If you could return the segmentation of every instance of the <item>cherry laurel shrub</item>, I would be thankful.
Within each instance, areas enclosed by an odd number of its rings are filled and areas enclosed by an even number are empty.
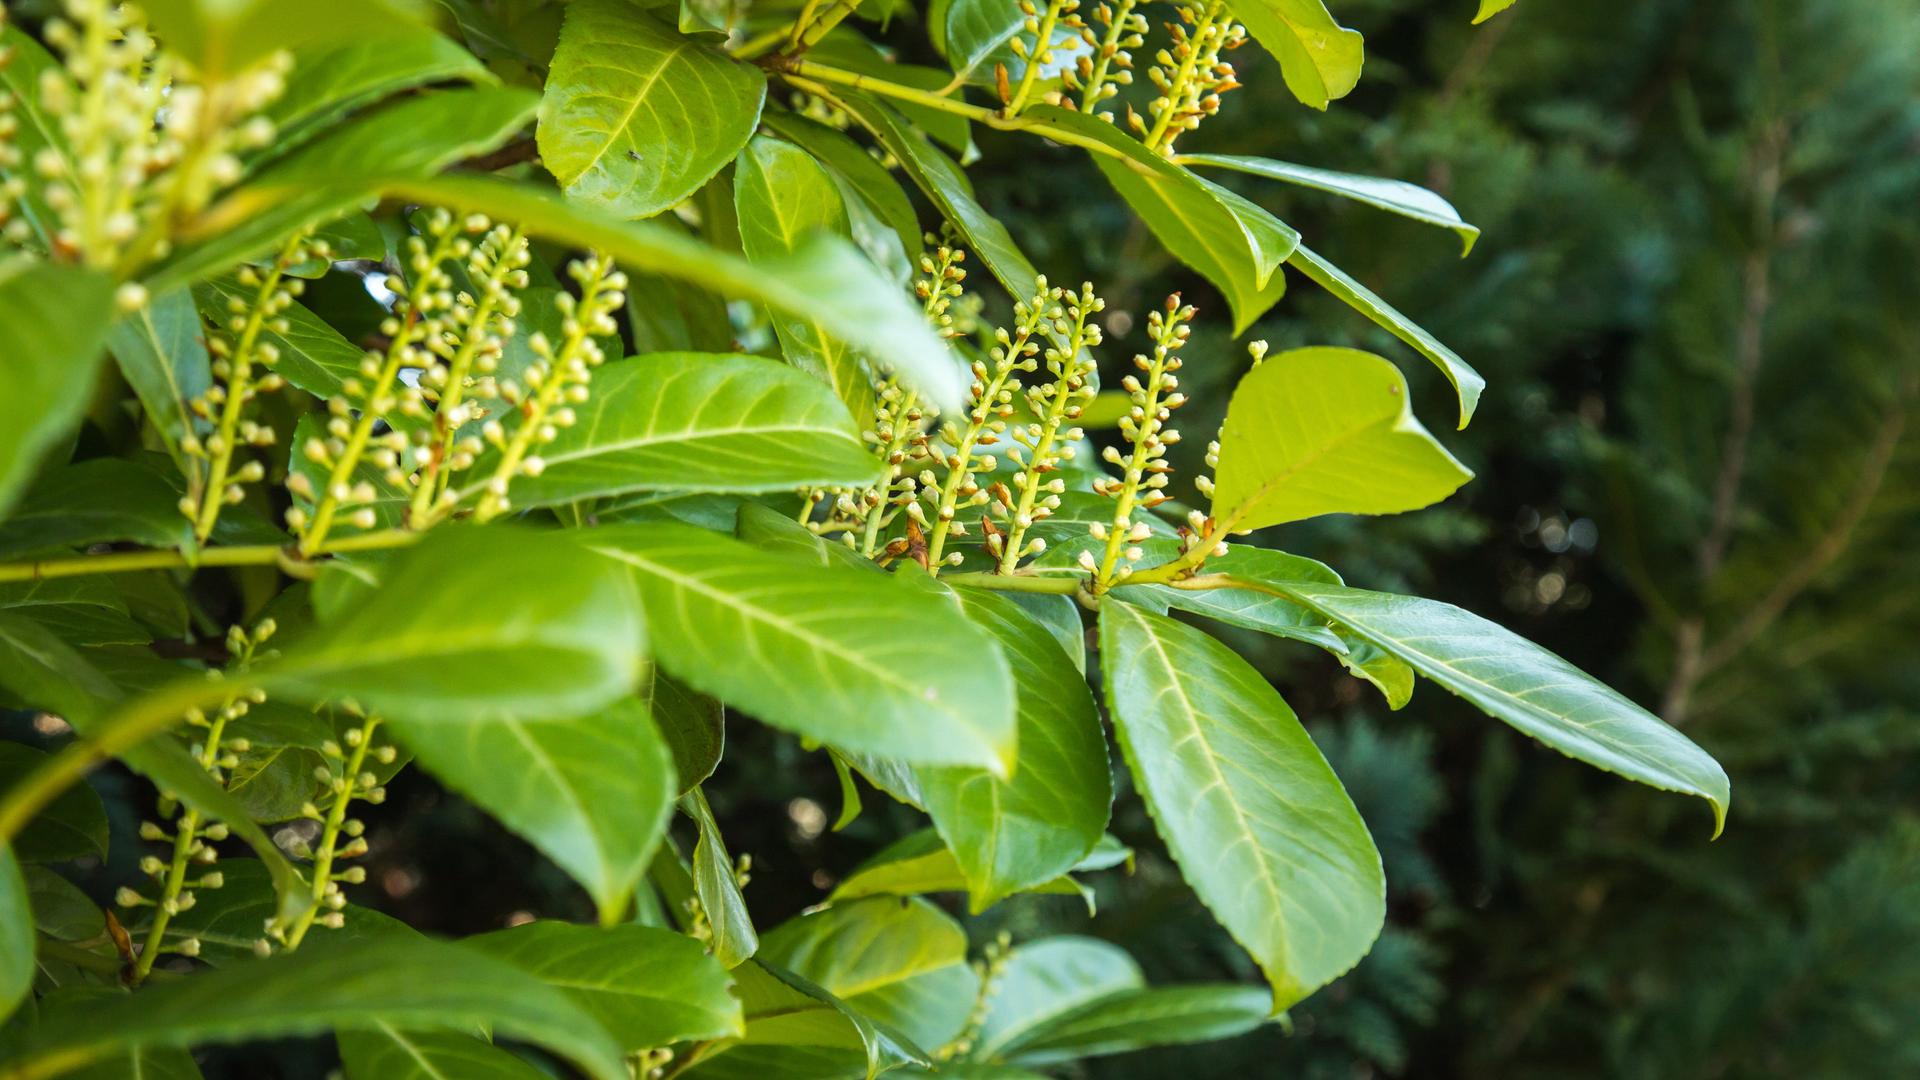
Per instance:
[[[1330,567],[1236,538],[1315,515],[1411,512],[1452,494],[1470,475],[1415,418],[1395,364],[1349,347],[1250,352],[1219,432],[1175,429],[1193,308],[1174,296],[1143,320],[1137,355],[1109,356],[1097,286],[1051,283],[975,196],[961,165],[975,139],[1042,140],[1082,150],[1162,246],[1218,290],[1236,335],[1280,299],[1291,268],[1441,367],[1468,422],[1483,383],[1467,364],[1260,207],[1208,178],[1226,170],[1315,189],[1476,237],[1445,200],[1413,185],[1201,150],[1199,130],[1237,84],[1232,50],[1265,49],[1300,102],[1321,109],[1356,85],[1362,44],[1315,0],[934,0],[923,12],[856,0],[486,2],[74,0],[15,13],[0,79],[0,701],[35,718],[0,748],[0,1077],[198,1075],[196,1045],[331,1033],[347,1078],[581,1076],[1013,1077],[1103,1053],[1230,1036],[1274,1017],[1355,965],[1383,926],[1382,862],[1353,802],[1275,688],[1207,629],[1225,623],[1326,650],[1398,709],[1421,676],[1574,759],[1727,809],[1729,781],[1686,737],[1556,657],[1462,609],[1348,587]],[[757,928],[701,785],[721,757],[723,714],[776,727],[929,818],[787,923]],[[539,921],[457,941],[436,940],[354,902],[370,840],[358,814],[402,768],[423,769],[524,837],[591,896],[599,925]],[[1265,973],[1265,985],[1148,986],[1124,951],[1088,937],[970,944],[940,893],[980,910],[1018,892],[1078,892],[1129,854],[1105,832],[1113,793],[1108,736],[1191,888]],[[71,882],[73,859],[106,856],[107,815],[86,774],[110,760],[152,782],[135,878],[98,897]],[[950,71],[897,62],[862,34],[889,17],[922,26]],[[346,282],[385,309],[359,326],[301,303],[307,289]],[[1194,506],[1174,502],[1168,449],[1186,436],[1209,442]]]

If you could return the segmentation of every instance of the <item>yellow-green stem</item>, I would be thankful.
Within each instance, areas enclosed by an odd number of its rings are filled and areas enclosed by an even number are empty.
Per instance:
[[[253,358],[260,333],[272,313],[269,309],[283,277],[305,237],[301,231],[288,239],[263,278],[245,323],[227,359],[229,367],[225,385],[226,395],[217,429],[218,448],[209,443],[212,455],[201,491],[194,531],[196,543],[204,543],[211,535],[225,501],[225,490],[238,437],[238,425],[247,397]]]
[[[1004,110],[1008,116],[1017,116],[1024,107],[1044,59],[1048,53],[1061,8],[1061,0],[1050,0],[1039,23],[1035,41],[1027,58],[1019,85]]]
[[[339,838],[351,802],[379,721],[369,716],[358,730],[359,738],[343,766],[343,772],[335,781],[336,796],[329,808],[313,864],[312,902],[301,914],[287,933],[286,948],[290,951],[296,949],[325,905]]]
[[[1149,149],[1160,150],[1167,141],[1171,123],[1176,113],[1180,111],[1180,102],[1186,88],[1193,79],[1196,66],[1203,52],[1202,46],[1205,34],[1223,10],[1218,0],[1214,0],[1199,19],[1189,39],[1189,48],[1164,96],[1166,106],[1157,117],[1144,142]]]
[[[99,574],[225,566],[280,565],[291,573],[303,564],[298,554],[279,545],[238,545],[209,548],[191,555],[177,550],[119,552],[0,564],[0,583],[38,580]],[[409,530],[389,529],[346,537],[328,545],[322,555],[400,547],[416,541],[421,534]]]
[[[1145,469],[1154,457],[1149,440],[1157,434],[1155,417],[1159,408],[1169,350],[1161,349],[1150,366],[1132,453],[1129,457],[1116,504],[1115,514],[1096,579],[1098,587],[1104,589],[1114,584],[1115,567],[1132,527],[1131,518],[1139,493]]]
[[[1100,91],[1106,83],[1112,60],[1119,50],[1121,41],[1125,35],[1127,20],[1138,0],[1120,0],[1115,6],[1114,17],[1100,46],[1098,59],[1085,86],[1080,111],[1090,114],[1094,114],[1100,101]]]
[[[169,909],[184,887],[186,874],[190,866],[200,821],[199,810],[186,806],[177,821],[172,855],[168,873],[156,902],[154,919],[136,963],[132,980],[136,985],[146,979],[158,958],[172,914]],[[207,738],[198,759],[202,768],[211,772],[217,762],[220,743],[228,717],[227,708],[234,699],[230,697],[211,722]]]

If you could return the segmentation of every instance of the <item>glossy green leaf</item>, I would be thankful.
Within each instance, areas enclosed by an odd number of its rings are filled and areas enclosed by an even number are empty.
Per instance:
[[[675,779],[674,796],[683,795],[711,775],[721,759],[724,749],[723,705],[715,699],[693,691],[656,668],[645,682],[641,698],[670,754]]]
[[[846,410],[827,387],[802,372],[758,356],[667,352],[605,364],[594,376],[592,397],[577,409],[578,421],[541,449],[542,472],[514,480],[511,495],[515,506],[539,506],[640,491],[783,492],[805,487],[861,486],[878,481],[881,469]],[[489,472],[485,458],[473,470],[479,476]]]
[[[767,127],[802,147],[870,205],[879,219],[896,233],[902,253],[909,257],[917,254],[923,242],[917,213],[900,184],[866,149],[838,130],[793,113],[775,111],[765,114],[761,120]],[[875,247],[862,240],[862,246],[873,252]],[[850,222],[858,236],[859,222]]]
[[[903,588],[885,578],[850,568],[803,566],[728,538],[674,523],[602,527],[591,534],[593,547],[632,569],[650,617],[684,631],[659,636],[654,644],[660,663],[677,678],[773,725],[847,749],[926,763],[971,764],[1011,773],[1015,742],[1013,690],[1006,663],[994,641],[941,599]],[[967,665],[951,663],[955,655],[973,658]]]
[[[1145,980],[1137,964],[1124,949],[1100,939],[1062,935],[1022,944],[1007,955],[995,983],[995,989],[975,1043],[974,1056],[984,1060],[997,1060],[1003,1048],[1023,1040],[1029,1033],[1092,1002],[1145,987]]]
[[[844,195],[832,176],[803,149],[782,139],[756,137],[739,153],[735,171],[735,202],[744,253],[750,262],[758,264],[791,256],[811,235],[823,232],[850,238],[852,233]],[[872,378],[863,359],[846,344],[827,333],[813,317],[796,314],[777,314],[772,320],[783,353],[791,364],[827,382],[861,430],[871,427],[874,397]]]
[[[692,863],[692,886],[707,916],[713,953],[722,966],[729,969],[735,968],[757,952],[760,942],[746,907],[736,875],[736,866],[703,793],[697,787],[679,802],[696,824],[697,836]]]
[[[31,989],[35,968],[34,921],[22,868],[11,845],[0,840],[0,1019],[9,1015]]]
[[[1091,690],[1050,633],[1004,596],[987,591],[934,585],[953,599],[968,619],[992,636],[1010,665],[1015,687],[1020,766],[1012,777],[1000,780],[983,768],[921,766],[916,772],[923,804],[966,875],[973,909],[979,912],[1007,895],[1052,881],[1071,869],[1101,839],[1112,798],[1107,749]]]
[[[1301,244],[1287,260],[1305,275],[1436,364],[1454,387],[1460,402],[1460,428],[1465,428],[1472,416],[1486,381],[1453,351],[1357,281],[1316,253]]]
[[[1653,787],[1698,796],[1712,804],[1717,837],[1730,802],[1730,784],[1719,764],[1690,740],[1652,714],[1554,654],[1489,621],[1448,604],[1315,582],[1283,581],[1257,584],[1325,615],[1481,709],[1571,757]]]
[[[44,456],[74,431],[86,409],[114,310],[114,283],[102,273],[70,266],[48,264],[29,256],[17,255],[0,263],[0,386],[7,388],[0,396],[0,519],[6,514]]]
[[[1185,164],[1222,168],[1281,181],[1346,197],[1404,217],[1452,230],[1462,239],[1463,256],[1470,252],[1481,230],[1464,221],[1455,207],[1443,197],[1428,189],[1408,182],[1329,170],[1271,159],[1234,155],[1195,154],[1181,156],[1179,160]]]
[[[935,829],[929,828],[912,833],[889,845],[864,862],[836,886],[827,901],[838,903],[874,896],[916,896],[932,893],[968,891],[968,883],[957,859]],[[1045,894],[1082,895],[1082,887],[1069,877],[1062,876],[1019,891]]]
[[[806,314],[874,360],[888,365],[926,398],[942,406],[958,405],[967,383],[944,343],[929,330],[918,306],[884,280],[852,246],[821,236],[786,261],[752,266],[678,232],[650,223],[617,221],[526,187],[477,178],[442,177],[426,181],[397,179],[381,186],[392,194],[520,222],[535,236],[605,251],[624,263],[681,278],[728,296],[760,302],[783,311]]]
[[[632,690],[641,671],[644,636],[640,615],[624,574],[565,535],[495,525],[484,529],[442,529],[391,557],[380,588],[334,620],[320,625],[259,674],[272,689],[306,701],[350,697],[398,721],[462,723],[479,719],[532,718],[578,715],[608,704]]]
[[[1408,665],[1316,612],[1272,593],[1238,588],[1187,589],[1174,587],[1149,586],[1118,590],[1124,595],[1147,590],[1167,605],[1233,625],[1319,646],[1333,655],[1351,674],[1373,684],[1396,711],[1411,699],[1415,675]],[[1337,574],[1319,562],[1271,550],[1238,545],[1206,562],[1207,573],[1254,580],[1304,580],[1343,584]]]
[[[1324,111],[1331,100],[1346,96],[1358,82],[1364,57],[1362,34],[1338,25],[1321,0],[1232,0],[1227,9],[1280,64],[1288,88],[1300,102]]]
[[[1099,629],[1109,715],[1143,798],[1186,879],[1226,929],[1252,954],[1272,985],[1272,1009],[1282,1011],[1351,968],[1368,951],[1385,918],[1384,878],[1379,854],[1344,788],[1283,700],[1246,661],[1200,630],[1124,603],[1102,604]]]
[[[0,583],[0,610],[27,616],[74,645],[85,646],[138,645],[148,642],[151,636],[135,622],[110,578],[74,577]]]
[[[467,939],[462,944],[513,966],[566,993],[630,1052],[684,1041],[717,1039],[741,1034],[744,1022],[740,1003],[731,996],[728,971],[695,940],[667,930],[629,924],[597,928],[550,921],[539,921]]]
[[[1234,391],[1220,437],[1212,510],[1214,519],[1235,522],[1238,529],[1256,529],[1331,513],[1388,514],[1424,508],[1446,498],[1472,477],[1414,418],[1404,376],[1393,364],[1369,353],[1347,348],[1318,347],[1292,350],[1271,357],[1244,376]]]
[[[758,958],[735,969],[736,987],[747,1021],[745,1048],[721,1056],[723,1062],[737,1054],[757,1066],[766,1061],[781,1062],[779,1055],[762,1055],[755,1047],[818,1048],[820,1061],[830,1069],[819,1075],[844,1075],[847,1063],[856,1065],[852,1075],[870,1078],[884,1070],[905,1063],[932,1064],[928,1054],[905,1035],[855,1009],[812,981]],[[853,1051],[847,1055],[829,1052],[835,1050]]]
[[[641,702],[628,698],[593,713],[569,719],[476,718],[460,724],[394,722],[395,736],[415,753],[420,765],[540,849],[584,887],[607,922],[624,917],[670,815],[674,785],[671,757]]]
[[[147,987],[139,994],[48,1013],[11,1064],[24,1076],[47,1075],[143,1046],[184,1046],[385,1025],[398,1029],[470,1029],[486,1024],[502,1034],[538,1044],[570,1060],[598,1080],[626,1080],[619,1046],[590,1014],[559,991],[505,963],[459,947],[418,938],[393,937],[321,947],[231,966]]]
[[[1087,114],[1050,105],[1037,105],[1023,114],[1049,123],[1125,156],[1123,160],[1097,152],[1091,156],[1105,177],[1172,255],[1208,279],[1225,294],[1233,313],[1236,336],[1279,300],[1285,286],[1279,267],[1297,247],[1300,234],[1254,204],[1151,151],[1114,125]]]
[[[378,40],[352,40],[296,52],[285,90],[264,112],[278,132],[272,153],[284,153],[287,146],[306,141],[313,133],[357,109],[408,88],[456,80],[483,84],[497,81],[471,51],[432,29],[422,27]]]
[[[189,62],[211,82],[227,78],[265,60],[279,50],[329,44],[405,37],[425,16],[426,6],[418,0],[330,0],[325,18],[292,19],[272,0],[148,0],[142,5],[157,37],[166,42],[168,53]]]
[[[108,829],[106,810],[97,792],[85,783],[67,789],[40,811],[12,841],[16,857],[25,862],[59,862],[90,855],[103,858],[107,855]],[[0,791],[11,787],[48,759],[46,753],[17,743],[0,742]]]
[[[191,540],[191,523],[178,511],[178,490],[144,461],[119,458],[100,458],[44,470],[0,528],[0,556],[8,557],[51,547],[79,547],[97,543],[127,542],[156,547],[172,547]]]
[[[74,1072],[63,1074],[65,1080],[203,1080],[203,1076],[190,1052],[173,1047],[141,1047]]]
[[[297,230],[331,220],[377,192],[384,180],[414,179],[431,174],[455,162],[491,151],[530,122],[538,105],[538,96],[519,88],[481,87],[438,91],[410,96],[370,111],[324,133],[233,190],[202,215],[192,236],[146,280],[154,295],[216,276],[272,251]]]
[[[147,304],[114,322],[106,342],[121,372],[145,411],[149,424],[178,467],[184,471],[188,462],[179,445],[193,421],[187,404],[205,392],[211,384],[210,362],[204,339],[204,331],[192,297],[182,288],[151,298]]]
[[[959,231],[963,246],[986,267],[1010,294],[1023,299],[1033,294],[1038,273],[1004,225],[978,204],[964,172],[889,106],[854,90],[840,96],[854,117],[867,127],[947,220]]]
[[[378,1020],[370,1027],[338,1033],[337,1039],[347,1080],[546,1080],[548,1074],[506,1050],[492,1045],[476,1035],[441,1031],[403,1031]]]
[[[978,988],[978,977],[966,961],[967,939],[961,926],[927,901],[874,897],[803,915],[768,932],[762,943],[763,958],[819,985],[865,1016],[900,1031],[922,1046],[939,1046],[960,1033]]]
[[[1008,1060],[1025,1064],[1049,1064],[1152,1047],[1210,1042],[1245,1033],[1264,1023],[1271,998],[1264,988],[1228,983],[1125,990],[1086,1004],[1035,1026],[1001,1051]]]
[[[628,219],[652,216],[687,198],[729,161],[750,136],[759,116],[767,85],[762,73],[695,39],[682,36],[625,0],[577,0],[569,4],[542,101],[537,136],[542,159],[570,197]]]
[[[782,554],[809,565],[851,567],[873,572],[880,571],[877,564],[841,542],[828,539],[797,522],[794,517],[757,503],[743,503],[737,511],[734,534],[740,539],[766,551]]]
[[[22,866],[36,930],[56,940],[74,942],[87,940],[104,941],[106,929],[104,913],[81,889],[47,866]]]

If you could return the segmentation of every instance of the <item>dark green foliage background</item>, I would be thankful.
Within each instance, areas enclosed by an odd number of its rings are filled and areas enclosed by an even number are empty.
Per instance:
[[[1271,62],[1250,47],[1235,55],[1244,83],[1195,145],[1418,181],[1448,196],[1485,236],[1464,262],[1450,234],[1310,193],[1224,181],[1279,211],[1325,253],[1447,342],[1487,376],[1490,390],[1471,429],[1444,438],[1479,479],[1442,507],[1400,519],[1328,520],[1278,530],[1273,542],[1341,567],[1352,584],[1443,598],[1507,624],[1653,708],[1674,690],[1678,628],[1697,618],[1709,643],[1733,631],[1764,596],[1804,577],[1782,612],[1690,689],[1684,731],[1727,766],[1737,794],[1728,834],[1713,844],[1699,803],[1626,784],[1529,743],[1428,684],[1399,715],[1313,650],[1243,634],[1231,639],[1273,677],[1347,783],[1384,854],[1391,889],[1388,933],[1356,971],[1294,1011],[1293,1022],[1224,1044],[1107,1059],[1084,1066],[1087,1077],[1399,1076],[1882,1077],[1920,1070],[1920,641],[1920,435],[1912,431],[1920,348],[1920,11],[1908,0],[1659,0],[1599,5],[1529,0],[1476,29],[1467,0],[1346,0],[1338,15],[1368,36],[1367,78],[1325,115],[1293,103]],[[1224,336],[1225,304],[1165,255],[1076,152],[988,136],[973,174],[981,195],[1055,281],[1095,280],[1115,315],[1138,316],[1175,281],[1203,308],[1183,427],[1210,430],[1246,360]],[[433,933],[495,929],[517,913],[589,919],[591,906],[558,870],[416,769],[370,815],[369,885],[356,898]],[[868,789],[864,816],[840,833],[814,831],[813,816],[838,814],[838,786],[825,758],[755,724],[739,723],[709,794],[733,850],[752,853],[754,921],[768,927],[821,899],[840,874],[920,821]],[[974,922],[974,939],[1068,931],[1109,936],[1140,958],[1153,982],[1257,977],[1162,853],[1138,801],[1120,798],[1113,830],[1140,853],[1135,872],[1097,874],[1098,922],[1070,898],[1018,896]],[[1431,428],[1445,430],[1454,409],[1438,373],[1298,277],[1289,296],[1251,334],[1284,346],[1355,343],[1400,359]],[[1701,573],[1715,486],[1738,407],[1742,325],[1760,332],[1752,427],[1723,561]],[[114,850],[131,854],[135,786],[107,774],[96,781],[119,813]],[[259,1051],[226,1053],[226,1076],[267,1076]],[[1758,259],[1769,285],[1756,322],[1747,267]],[[1769,206],[1757,178],[1777,155],[1781,183]],[[1142,340],[1110,318],[1115,356]]]

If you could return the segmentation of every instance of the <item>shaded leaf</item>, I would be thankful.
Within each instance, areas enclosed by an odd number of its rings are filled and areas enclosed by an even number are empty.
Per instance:
[[[103,858],[107,855],[108,827],[105,807],[95,789],[83,783],[67,789],[41,810],[26,827],[12,839],[15,856],[23,862],[59,862],[91,855]],[[0,742],[0,790],[12,787],[47,759],[47,753],[16,743]]]
[[[86,408],[114,312],[114,284],[105,274],[77,267],[47,264],[24,254],[0,261],[0,385],[7,389],[0,397],[0,520],[4,518],[43,457],[76,428]]]
[[[957,923],[926,901],[874,897],[803,915],[769,931],[762,943],[763,959],[819,985],[856,1011],[887,1027],[899,1030],[920,1045],[940,1045],[960,1033],[978,988],[978,977],[966,962],[967,936]]]
[[[996,981],[995,990],[975,1043],[974,1056],[987,1060],[998,1058],[1002,1049],[1023,1040],[1029,1034],[1091,1002],[1146,986],[1138,965],[1123,948],[1095,938],[1061,935],[1022,944],[1008,953]]]
[[[367,1028],[338,1032],[337,1039],[347,1080],[541,1080],[548,1075],[506,1050],[494,1046],[475,1035],[441,1031],[406,1032],[379,1021]]]
[[[691,690],[656,668],[647,681],[642,699],[670,754],[675,777],[674,795],[683,795],[710,776],[719,763],[724,750],[723,706],[719,701]]]
[[[1001,1051],[1010,1060],[1028,1065],[1069,1061],[1145,1048],[1217,1041],[1250,1031],[1264,1022],[1271,999],[1266,990],[1257,987],[1225,983],[1127,990],[1093,1001],[1035,1026]]]
[[[198,311],[186,289],[177,289],[152,297],[147,304],[115,321],[106,342],[122,374],[140,402],[151,427],[178,468],[186,472],[189,460],[179,447],[182,437],[194,426],[188,405],[211,386],[210,362]]]
[[[708,918],[713,954],[723,967],[733,969],[756,953],[760,943],[740,890],[734,859],[727,850],[721,833],[703,793],[697,787],[680,801],[681,808],[695,821],[698,835],[693,856],[692,886]]]

